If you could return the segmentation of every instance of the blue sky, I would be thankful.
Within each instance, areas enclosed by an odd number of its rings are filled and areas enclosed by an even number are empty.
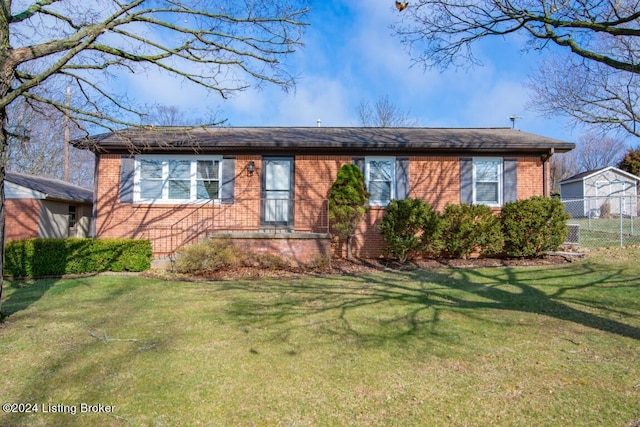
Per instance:
[[[219,107],[221,118],[226,118],[230,126],[315,126],[319,118],[324,126],[358,126],[357,107],[362,99],[372,103],[384,96],[416,120],[419,126],[432,127],[511,127],[509,116],[517,115],[516,129],[574,142],[581,133],[569,129],[566,119],[546,119],[527,107],[531,93],[523,86],[540,57],[538,52],[521,53],[522,40],[516,37],[488,40],[478,46],[477,55],[484,61],[484,66],[466,70],[425,70],[419,65],[413,65],[409,53],[391,33],[389,25],[403,18],[396,10],[392,0],[312,1],[312,9],[308,17],[310,23],[304,38],[305,46],[288,59],[289,70],[298,77],[296,89],[287,93],[273,86],[247,90],[226,101],[213,94],[207,95],[200,89],[175,81],[161,82],[159,76],[139,76],[136,80],[136,96],[141,100],[175,106],[192,111],[208,107]]]

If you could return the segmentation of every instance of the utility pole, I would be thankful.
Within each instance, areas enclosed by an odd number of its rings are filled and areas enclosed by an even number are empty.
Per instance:
[[[69,182],[69,150],[70,136],[69,117],[69,113],[68,109],[70,105],[71,92],[70,87],[67,87],[66,92],[66,103],[67,109],[65,110],[64,141],[64,181]]]

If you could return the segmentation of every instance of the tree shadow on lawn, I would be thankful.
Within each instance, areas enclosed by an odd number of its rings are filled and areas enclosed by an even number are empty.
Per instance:
[[[374,307],[384,320],[377,320],[382,329],[377,339],[399,338],[435,330],[442,313],[448,310],[470,314],[468,310],[491,309],[538,314],[570,322],[625,337],[640,340],[640,328],[612,318],[638,317],[637,311],[611,306],[598,299],[595,292],[588,292],[589,288],[640,287],[640,279],[626,275],[621,269],[605,273],[592,264],[584,263],[576,267],[533,269],[506,268],[488,269],[424,270],[400,271],[376,275],[327,277],[320,280],[290,279],[257,283],[244,282],[222,285],[218,290],[239,289],[257,295],[256,299],[236,301],[228,308],[242,322],[259,326],[284,325],[284,330],[309,326],[300,321],[296,326],[295,320],[325,313],[324,317],[318,317],[318,322],[341,322],[342,333],[351,333],[364,340],[376,339],[374,330],[369,334],[361,326],[349,323],[358,317],[349,315],[359,308]],[[567,297],[568,292],[585,289],[585,296]],[[404,305],[403,309],[389,309],[399,303]],[[543,292],[547,285],[553,293]]]
[[[28,308],[42,298],[48,291],[61,281],[60,277],[53,278],[9,279],[3,279],[3,288],[2,299],[0,307],[0,321]],[[79,279],[74,282],[67,282],[62,291],[66,291],[78,286],[88,286],[85,281]],[[129,287],[122,287],[112,290],[113,295],[127,291]],[[82,274],[82,277],[92,277],[98,273]]]
[[[3,281],[4,287],[2,298],[0,319],[3,319],[27,308],[36,302],[52,287],[58,282],[58,279],[22,280],[5,280]]]
[[[54,308],[46,308],[40,312],[30,313],[18,322],[31,323],[25,320],[41,316],[41,320],[33,320],[42,330],[48,331],[47,321],[58,321],[70,325],[64,333],[54,332],[37,335],[35,347],[51,339],[55,341],[47,345],[50,354],[40,359],[42,363],[33,366],[21,388],[12,383],[4,393],[11,392],[11,402],[37,402],[40,413],[26,412],[0,413],[0,425],[25,425],[38,424],[45,415],[47,425],[132,425],[119,408],[119,394],[104,398],[105,381],[108,385],[121,367],[128,366],[134,361],[150,352],[163,351],[168,342],[181,337],[178,333],[156,335],[146,329],[137,334],[118,335],[118,329],[127,327],[138,314],[127,312],[127,303],[118,301],[128,299],[128,292],[140,285],[125,282],[117,286],[100,287],[95,281],[79,278],[60,284],[60,279],[49,279],[4,281],[15,288],[3,305],[3,311],[7,316],[11,316],[35,303],[49,291],[49,299],[52,292],[72,293],[79,287],[95,287],[101,290],[94,295],[83,295],[75,304],[115,305],[117,309],[100,311],[96,314],[82,309],[72,310],[59,317],[54,316],[59,312]],[[59,404],[77,407],[81,401],[91,405],[100,404],[114,406],[117,413],[86,413],[52,412],[42,415],[48,401],[53,406]],[[52,400],[52,396],[66,395],[68,400]],[[52,290],[56,284],[62,285]],[[95,396],[100,396],[100,400],[95,400]]]

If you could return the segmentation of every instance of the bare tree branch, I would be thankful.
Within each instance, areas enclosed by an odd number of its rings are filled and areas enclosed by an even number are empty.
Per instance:
[[[308,11],[304,0],[246,0],[238,2],[219,0],[41,0],[14,2],[5,0],[0,3],[0,273],[3,266],[5,205],[4,200],[4,176],[6,167],[17,160],[9,158],[11,134],[21,136],[16,123],[16,105],[24,105],[41,114],[61,115],[72,120],[77,128],[87,134],[102,130],[112,131],[128,127],[143,126],[146,107],[133,102],[114,81],[114,77],[146,70],[159,71],[182,79],[225,98],[254,84],[272,83],[286,90],[294,85],[295,81],[286,64],[287,57],[301,47],[305,16]],[[75,95],[71,102],[67,103],[60,88],[70,88]]]
[[[4,74],[16,74],[22,78],[13,82],[11,90],[0,97],[0,108],[7,105],[48,79],[61,77],[65,70],[75,70],[93,74],[77,76],[71,82],[93,80],[95,88],[103,83],[93,73],[117,67],[136,71],[139,63],[163,70],[226,97],[232,93],[249,87],[249,80],[271,82],[286,89],[294,83],[293,77],[283,67],[282,59],[301,46],[302,29],[306,24],[300,20],[308,10],[302,6],[296,8],[284,1],[271,4],[250,1],[231,7],[224,3],[189,0],[180,1],[138,0],[122,2],[102,0],[97,2],[39,1],[9,17],[5,31],[21,35],[27,29],[39,31],[41,43],[10,47],[0,59]],[[55,34],[51,31],[36,29],[33,24],[36,19],[55,22],[59,27]],[[22,72],[22,67],[35,61],[43,65],[39,72],[28,75]],[[101,96],[110,91],[109,102],[118,97],[106,84],[97,93]],[[72,3],[79,7],[70,13]],[[23,26],[13,31],[13,25]]]
[[[367,127],[409,127],[417,125],[417,120],[410,117],[410,112],[403,111],[396,105],[390,101],[388,95],[381,97],[372,105],[367,101],[361,100],[357,108],[357,112],[360,126]]]
[[[534,93],[530,103],[532,107],[549,117],[564,115],[573,119],[576,124],[596,127],[602,132],[612,131],[627,135],[640,136],[640,112],[638,108],[640,100],[640,78],[637,74],[619,71],[600,64],[590,64],[570,58],[552,58],[543,62],[537,70],[530,78],[528,86]]]
[[[639,50],[640,20],[640,3],[636,0],[605,1],[601,2],[574,0],[418,0],[410,7],[408,20],[393,27],[403,42],[418,50],[416,60],[429,67],[441,67],[477,63],[477,59],[472,52],[472,46],[481,39],[492,36],[502,36],[518,32],[529,37],[530,46],[536,49],[542,49],[550,43],[562,48],[566,48],[576,55],[589,60],[604,64],[609,67],[633,73],[640,73],[640,65],[637,61]],[[605,48],[614,40],[626,40],[627,50],[612,51]]]

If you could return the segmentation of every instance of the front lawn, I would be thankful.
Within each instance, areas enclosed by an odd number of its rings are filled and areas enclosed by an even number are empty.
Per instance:
[[[10,315],[0,327],[0,373],[3,403],[25,403],[37,413],[0,413],[0,425],[227,426],[412,426],[421,425],[444,426],[635,426],[640,417],[640,258],[640,249],[593,251],[586,260],[561,266],[389,272],[377,274],[250,281],[172,282],[128,276],[113,276],[6,283],[3,312]],[[89,408],[101,412],[80,413]]]
[[[624,217],[611,219],[599,218],[591,218],[571,219],[567,222],[571,224],[576,224],[580,226],[580,245],[591,248],[614,247],[624,245],[635,245],[640,244],[640,217],[634,217],[632,218]]]

